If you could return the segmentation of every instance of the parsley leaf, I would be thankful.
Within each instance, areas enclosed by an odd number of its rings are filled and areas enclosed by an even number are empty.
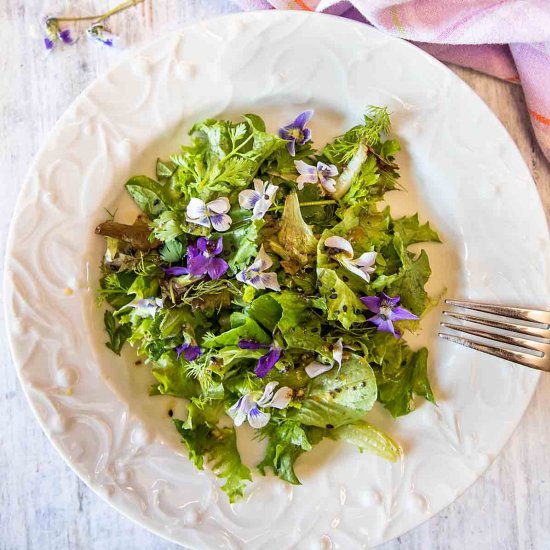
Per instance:
[[[105,343],[106,346],[119,356],[122,348],[122,347],[131,334],[132,332],[131,326],[126,324],[119,324],[115,318],[112,312],[107,310],[104,314],[104,325],[109,337],[109,341]]]

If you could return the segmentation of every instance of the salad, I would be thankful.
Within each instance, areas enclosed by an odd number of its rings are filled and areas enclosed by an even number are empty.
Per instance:
[[[197,123],[190,129],[191,142],[166,161],[157,160],[155,180],[142,175],[131,178],[124,186],[142,212],[131,226],[109,218],[95,230],[107,239],[98,296],[109,306],[104,316],[109,348],[118,355],[127,341],[151,369],[152,377],[151,395],[169,395],[186,400],[186,418],[171,418],[193,462],[200,470],[206,465],[223,480],[223,488],[231,502],[242,496],[252,472],[240,459],[235,428],[248,422],[257,437],[267,440],[265,456],[256,468],[264,475],[268,469],[289,483],[300,484],[294,469],[295,461],[324,438],[343,441],[392,461],[399,459],[400,446],[368,422],[367,415],[377,400],[394,418],[412,412],[416,396],[435,402],[427,374],[427,349],[412,350],[401,335],[418,329],[421,317],[433,304],[424,287],[431,273],[427,254],[410,252],[411,244],[440,240],[428,223],[420,224],[417,215],[393,219],[389,207],[379,207],[385,193],[398,188],[398,167],[394,157],[400,143],[386,137],[391,125],[387,109],[372,106],[359,124],[320,149],[314,149],[309,123],[314,111],[306,111],[276,133],[268,132],[261,117],[250,113],[238,122],[210,119]]]

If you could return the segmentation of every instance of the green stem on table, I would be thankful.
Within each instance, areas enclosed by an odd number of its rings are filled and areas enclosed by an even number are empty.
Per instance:
[[[300,207],[319,206],[332,204],[336,204],[338,202],[335,200],[323,200],[319,201],[315,201],[305,202],[298,203]],[[281,206],[276,206],[269,209],[268,211],[275,211],[284,209],[284,205],[279,205]]]
[[[50,19],[55,19],[56,21],[69,22],[81,21],[94,20],[95,23],[99,23],[111,16],[144,2],[146,0],[128,0],[120,4],[103,14],[89,16],[61,17],[53,17]]]

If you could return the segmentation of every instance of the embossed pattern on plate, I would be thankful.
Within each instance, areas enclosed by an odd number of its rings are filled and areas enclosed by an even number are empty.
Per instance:
[[[11,231],[6,266],[6,312],[13,355],[26,394],[47,435],[65,459],[90,486],[124,514],[162,536],[195,548],[365,548],[399,535],[437,513],[466,489],[493,460],[519,421],[536,385],[538,374],[436,340],[437,310],[424,318],[421,340],[429,344],[439,408],[422,403],[414,413],[394,423],[378,408],[369,417],[403,444],[405,458],[395,465],[328,441],[301,459],[297,471],[304,484],[293,488],[272,477],[256,478],[244,500],[230,507],[210,472],[197,472],[188,460],[164,414],[168,402],[146,397],[147,371],[133,367],[130,351],[119,360],[102,347],[101,314],[94,305],[97,269],[102,247],[92,229],[104,216],[104,207],[118,207],[121,220],[132,211],[120,188],[126,177],[141,170],[149,172],[156,156],[170,153],[193,121],[205,117],[254,111],[264,115],[271,129],[306,105],[318,111],[312,128],[318,144],[356,122],[367,104],[388,105],[393,114],[394,132],[402,141],[403,182],[407,192],[388,198],[395,211],[411,213],[419,209],[422,218],[434,220],[446,243],[429,249],[434,274],[430,289],[437,294],[446,287],[462,298],[531,305],[549,301],[548,232],[532,177],[508,135],[480,99],[446,68],[411,45],[353,22],[316,14],[279,12],[239,14],[194,25],[162,38],[129,55],[79,97],[56,126],[31,169],[19,199]],[[247,431],[239,432],[239,443],[246,447]]]

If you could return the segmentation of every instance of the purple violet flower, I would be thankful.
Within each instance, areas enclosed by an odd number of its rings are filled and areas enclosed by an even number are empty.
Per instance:
[[[319,181],[324,190],[330,193],[334,192],[336,188],[336,182],[334,179],[338,174],[338,169],[334,164],[328,165],[320,161],[318,161],[316,166],[312,166],[301,160],[295,161],[294,162],[296,169],[300,175],[297,179],[297,185],[299,190],[303,189],[305,183],[315,184]]]
[[[44,44],[47,50],[52,50],[54,47],[56,42],[60,41],[66,44],[73,44],[74,42],[69,29],[60,30],[59,21],[55,18],[50,17],[45,19],[44,26]]]
[[[361,302],[375,315],[367,320],[377,326],[377,330],[392,333],[397,339],[401,336],[400,332],[393,326],[393,322],[404,320],[418,320],[418,317],[404,308],[399,306],[400,298],[399,296],[393,298],[383,293],[378,296],[368,296],[360,298]]]
[[[295,156],[296,144],[303,145],[311,139],[311,130],[305,126],[313,116],[314,112],[313,110],[307,110],[298,115],[292,123],[279,129],[279,137],[287,141],[287,149],[291,156]]]
[[[264,378],[272,369],[279,360],[282,354],[282,349],[275,343],[270,344],[272,345],[262,344],[255,341],[243,339],[238,342],[238,347],[242,349],[249,349],[253,350],[264,349],[268,349],[269,351],[259,358],[257,365],[254,371],[259,378]]]
[[[199,346],[193,345],[187,342],[186,342],[180,346],[176,346],[175,350],[177,354],[177,361],[180,357],[183,354],[186,361],[190,362],[193,361],[198,357],[202,355],[202,352]]]
[[[197,241],[195,246],[190,245],[188,248],[188,257],[187,268],[190,275],[196,277],[200,277],[208,274],[212,280],[217,279],[222,277],[228,269],[228,265],[226,261],[217,257],[223,251],[223,236],[216,240],[210,240],[204,237],[200,237]]]

